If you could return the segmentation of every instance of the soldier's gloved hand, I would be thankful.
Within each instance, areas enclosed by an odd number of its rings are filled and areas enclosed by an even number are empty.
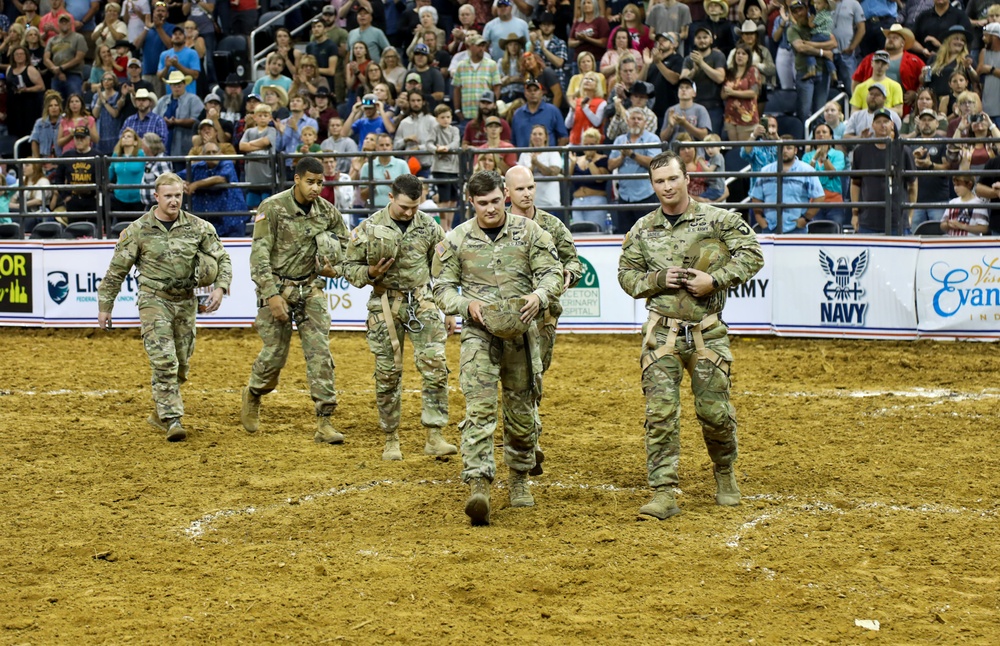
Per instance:
[[[268,299],[268,306],[273,317],[280,322],[287,322],[289,319],[289,309],[286,301],[281,295],[274,295]]]
[[[675,267],[670,267],[666,269],[657,271],[652,273],[651,278],[652,282],[658,287],[662,289],[675,289],[681,287],[681,279],[685,277],[687,273],[686,269]]]

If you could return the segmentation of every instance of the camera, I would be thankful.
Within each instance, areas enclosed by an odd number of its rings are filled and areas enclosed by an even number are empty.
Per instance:
[[[981,113],[970,116],[969,121],[970,124],[974,124],[978,123],[983,120],[984,116],[982,113]]]

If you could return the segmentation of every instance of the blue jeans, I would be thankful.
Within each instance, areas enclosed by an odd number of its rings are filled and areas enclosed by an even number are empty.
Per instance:
[[[842,208],[832,208],[820,209],[814,219],[819,220],[828,220],[836,222],[842,227],[851,223],[851,212],[846,208],[840,207]]]
[[[906,232],[908,234],[914,230],[922,223],[926,221],[940,221],[944,215],[945,211],[944,209],[913,209],[911,222],[909,227]]]
[[[573,209],[571,217],[571,221],[577,221],[592,222],[600,226],[602,231],[606,233],[612,233],[607,228],[606,222],[608,214],[608,210],[577,210]],[[572,206],[595,206],[608,204],[607,196],[597,195],[592,196],[576,197],[572,199]]]
[[[841,53],[835,53],[834,63],[837,73],[838,79],[838,83],[843,84],[845,91],[849,91],[853,74],[857,68],[858,62],[855,54],[848,55]]]
[[[830,77],[825,67],[818,70],[816,76],[806,79],[797,78],[797,116],[804,123],[813,114],[820,111],[826,103]]]
[[[62,95],[64,101],[67,100],[70,94],[75,94],[82,95],[82,88],[83,80],[80,74],[66,74],[66,80],[62,81],[57,78],[53,77],[51,87]]]

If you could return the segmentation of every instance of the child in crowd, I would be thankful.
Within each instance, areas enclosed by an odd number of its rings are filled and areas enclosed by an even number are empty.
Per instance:
[[[126,40],[120,40],[115,43],[114,52],[114,72],[120,84],[127,79],[127,66],[129,61],[132,57],[130,43]]]
[[[954,176],[953,183],[956,197],[948,201],[953,206],[947,210],[940,223],[941,230],[949,236],[959,236],[982,235],[989,230],[989,211],[984,208],[978,208],[987,201],[977,196],[974,191],[975,180],[971,175]]]
[[[322,152],[322,149],[320,145],[316,143],[318,134],[315,128],[310,125],[305,125],[300,132],[300,140],[301,142],[296,152],[303,153],[315,153]]]
[[[247,208],[254,209],[271,194],[268,188],[273,184],[275,177],[273,154],[277,149],[279,136],[277,131],[270,123],[272,119],[272,109],[265,103],[261,103],[256,106],[253,115],[254,127],[246,129],[238,148],[247,158],[245,166],[246,182],[260,185],[246,189]]]
[[[452,125],[452,114],[449,106],[442,104],[434,108],[434,114],[438,127],[432,129],[432,135],[426,145],[427,149],[435,153],[431,169],[433,178],[441,180],[457,180],[459,176],[459,161],[456,151],[460,149],[460,134],[457,128]],[[442,183],[437,185],[438,191],[438,206],[446,211],[441,212],[441,225],[446,232],[452,229],[453,210],[457,203],[458,187],[456,183]]]
[[[725,163],[720,146],[711,146],[703,148],[706,164],[706,170],[709,172],[726,172]],[[716,178],[706,178],[706,187],[701,197],[710,202],[720,201],[723,197],[726,190],[724,178],[718,177]],[[703,141],[708,142],[721,142],[720,135],[711,133],[705,137]]]
[[[810,17],[810,26],[813,30],[811,41],[815,43],[824,43],[830,40],[833,26],[833,13],[831,9],[830,0],[813,0],[813,5],[817,12]],[[801,78],[806,79],[816,76],[819,72],[816,58],[810,55],[807,59],[810,70]],[[835,75],[834,61],[824,59],[825,68],[831,75]]]
[[[969,88],[969,80],[963,67],[954,71],[949,79],[949,87],[951,90],[951,94],[941,98],[941,107],[940,111],[951,119],[960,116],[958,113],[958,96]]]

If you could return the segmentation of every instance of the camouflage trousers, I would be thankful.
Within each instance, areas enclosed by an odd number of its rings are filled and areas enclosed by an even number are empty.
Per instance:
[[[408,331],[402,323],[407,322],[413,330],[421,326],[409,321],[409,312],[405,303],[392,314],[396,336],[400,344],[400,352],[407,336],[413,345],[415,366],[422,376],[422,404],[421,423],[428,428],[444,428],[448,422],[448,372],[445,354],[446,332],[441,312],[430,299],[415,303],[413,315],[424,327],[416,331]],[[373,297],[368,303],[369,313],[366,336],[369,347],[375,358],[376,399],[381,430],[386,433],[398,432],[401,415],[401,399],[402,365],[397,365],[390,335],[382,310],[380,297]],[[394,310],[397,303],[391,303]]]
[[[647,367],[642,375],[642,386],[646,401],[645,420],[648,481],[650,487],[678,484],[678,466],[680,451],[680,385],[688,362],[695,353],[695,346],[680,335],[675,344],[679,354],[667,354]],[[737,458],[737,425],[735,411],[729,399],[730,380],[727,373],[706,359],[699,359],[690,373],[696,415],[701,425],[703,436],[710,458],[714,464],[722,466],[733,464]],[[731,364],[732,358],[725,326],[721,323],[704,333],[704,344]],[[656,342],[658,346],[666,342],[667,330],[661,326],[656,333]]]
[[[152,395],[159,419],[164,420],[183,417],[184,408],[179,386],[186,381],[189,370],[189,362],[194,350],[196,331],[195,325],[197,306],[197,300],[193,298],[180,301],[170,301],[141,290],[138,295],[138,304],[143,344],[149,359],[152,375],[151,379]]]
[[[461,425],[463,466],[462,477],[463,483],[480,476],[492,482],[496,471],[494,456],[494,434],[497,426],[498,388],[502,382],[502,402],[504,461],[509,468],[519,471],[529,471],[535,464],[535,447],[537,440],[534,421],[535,403],[541,390],[542,378],[536,327],[532,326],[528,333],[532,370],[528,369],[528,354],[523,339],[503,340],[472,324],[463,326],[461,338],[460,366],[460,383],[466,402],[466,416]]]
[[[537,321],[539,342],[539,352],[541,359],[542,370],[543,374],[548,371],[551,364],[554,345],[556,338],[556,332],[558,321],[558,317],[552,317],[546,312],[543,318]],[[541,402],[541,394],[540,390],[535,402],[534,415],[537,436],[540,436],[542,432],[542,425],[539,410]]]
[[[290,307],[304,299],[305,320],[296,322],[304,356],[311,397],[317,414],[329,415],[336,407],[335,368],[329,345],[330,317],[326,295],[320,287],[310,286],[301,289],[301,297],[296,294]],[[252,391],[260,395],[271,392],[277,387],[280,373],[287,360],[292,333],[292,321],[280,322],[273,317],[267,304],[259,308],[255,323],[256,329],[263,342],[263,348],[254,362],[248,384]]]

